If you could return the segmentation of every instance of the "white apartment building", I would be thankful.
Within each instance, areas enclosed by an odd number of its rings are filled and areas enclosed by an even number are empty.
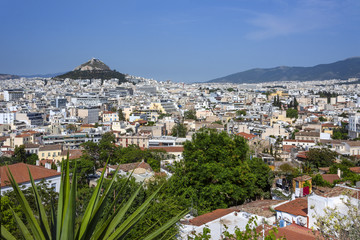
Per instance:
[[[348,134],[350,138],[356,138],[360,136],[360,113],[355,113],[349,116]]]
[[[0,112],[0,124],[12,124],[14,121],[16,117],[16,113],[12,112]]]

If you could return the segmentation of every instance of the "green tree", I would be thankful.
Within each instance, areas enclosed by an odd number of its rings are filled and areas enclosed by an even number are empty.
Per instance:
[[[125,116],[122,109],[120,108],[119,107],[118,114],[119,121],[126,121]]]
[[[185,111],[184,114],[184,119],[190,119],[197,120],[196,113],[197,112],[193,109],[191,110]]]
[[[290,108],[286,110],[286,117],[289,118],[296,118],[297,120],[298,116],[298,111],[299,110]]]
[[[1,203],[0,206],[1,211],[0,214],[0,225],[5,227],[8,231],[18,239],[22,238],[21,237],[21,234],[18,228],[17,228],[15,219],[13,214],[13,210],[24,222],[25,218],[24,215],[21,210],[21,206],[17,204],[16,205],[16,201],[12,201],[9,196],[5,195],[0,198]]]
[[[187,131],[187,129],[185,125],[180,123],[180,124],[173,125],[175,126],[173,127],[171,133],[172,131],[171,135],[174,137],[186,137]]]
[[[327,181],[325,181],[321,175],[322,174],[317,174],[313,176],[312,177],[312,184],[315,186],[330,187],[333,185],[331,184]]]
[[[121,189],[114,198],[109,207],[105,208],[106,204],[106,200],[112,193],[112,188],[116,178],[117,172],[116,170],[111,180],[105,186],[104,181],[105,168],[96,186],[84,213],[77,222],[76,218],[76,212],[77,180],[75,169],[72,174],[72,180],[70,184],[69,162],[67,160],[63,165],[64,172],[62,173],[60,191],[58,201],[58,209],[56,213],[52,204],[51,218],[47,215],[37,189],[30,174],[30,178],[33,189],[34,199],[37,211],[33,212],[30,207],[29,203],[20,190],[11,173],[9,173],[9,179],[28,223],[28,228],[22,220],[14,215],[23,236],[27,239],[95,239],[123,239],[128,235],[129,231],[135,227],[149,208],[150,204],[155,198],[162,187],[160,187],[129,215],[126,215],[142,188],[141,186],[130,196],[129,200],[120,205],[117,205],[118,200],[123,194]],[[168,233],[164,232],[175,224],[186,212],[182,211],[165,223],[163,221],[158,229],[154,229],[154,225],[147,229],[138,236],[148,235],[143,239],[154,239],[159,236],[163,236]],[[1,237],[5,239],[15,239],[15,237],[1,224]]]
[[[293,105],[294,109],[297,109],[299,104],[298,103],[296,97],[294,97],[294,100]]]
[[[66,129],[70,131],[71,132],[75,132],[77,130],[77,126],[73,124],[68,124],[66,127]]]
[[[242,116],[240,115],[246,116],[246,112],[247,114],[246,110],[237,110],[236,113],[237,116]]]
[[[316,168],[323,167],[328,167],[334,164],[335,160],[337,156],[337,153],[327,148],[311,148],[306,154],[307,159],[306,161],[310,164],[314,165]]]
[[[322,116],[321,116],[318,118],[320,122],[324,122],[328,120],[324,117]]]
[[[341,210],[339,210],[340,206],[334,208],[326,207],[323,214],[317,213],[313,216],[316,220],[315,224],[317,227],[321,235],[325,239],[330,239],[353,240],[358,240],[360,235],[360,224],[359,205],[351,202],[350,200],[352,196],[351,196],[350,192],[345,193],[342,199]],[[353,194],[356,196],[357,193]]]
[[[15,146],[14,153],[14,157],[16,160],[16,162],[22,162],[26,163],[27,161],[27,154],[25,150],[25,146],[23,145],[19,145],[21,146]]]
[[[203,213],[220,208],[225,208],[242,203],[247,199],[253,199],[260,198],[265,195],[264,192],[268,191],[265,181],[268,177],[268,167],[265,168],[263,162],[256,160],[255,164],[260,164],[256,169],[257,173],[251,168],[255,166],[248,160],[248,152],[249,148],[245,139],[235,135],[230,136],[225,132],[218,133],[217,131],[208,129],[202,129],[192,136],[192,141],[188,141],[184,144],[183,161],[175,165],[174,174],[170,179],[171,185],[171,194],[177,195],[182,203],[187,206],[196,205],[200,213]],[[258,174],[265,176],[265,180],[263,179],[257,179]],[[259,180],[259,185],[255,184]],[[258,190],[263,187],[265,189]]]
[[[160,162],[165,159],[167,154],[166,154],[165,150],[153,149],[146,149],[142,150],[139,146],[135,145],[131,145],[127,147],[118,147],[115,149],[114,156],[110,159],[110,163],[113,164],[122,164],[138,162],[144,161],[148,163],[155,172],[159,172],[160,170]]]

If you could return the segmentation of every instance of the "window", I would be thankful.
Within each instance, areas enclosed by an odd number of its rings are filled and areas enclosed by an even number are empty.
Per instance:
[[[49,158],[51,155],[50,151],[48,154]]]
[[[46,156],[44,155],[46,154],[42,153],[42,157]]]
[[[296,181],[296,188],[299,188],[299,183],[300,182]]]

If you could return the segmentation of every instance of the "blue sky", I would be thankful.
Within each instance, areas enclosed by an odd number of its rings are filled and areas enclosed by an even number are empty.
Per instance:
[[[0,0],[0,73],[23,74],[53,73],[69,71],[93,57],[97,57],[112,68],[124,73],[162,80],[171,80],[179,82],[187,82],[204,81],[257,67],[296,66],[311,66],[322,63],[328,63],[354,56],[360,56],[360,0],[301,0],[297,1],[285,0],[165,0],[103,0],[47,1],[33,0]]]

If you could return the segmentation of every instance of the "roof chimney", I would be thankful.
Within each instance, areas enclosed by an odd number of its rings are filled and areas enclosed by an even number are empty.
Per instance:
[[[61,166],[57,166],[57,172],[61,172]]]
[[[337,172],[337,174],[341,180],[341,171],[338,167]]]
[[[36,160],[36,166],[40,166],[40,160]]]
[[[46,162],[45,165],[46,170],[47,169],[51,169],[51,164]]]

